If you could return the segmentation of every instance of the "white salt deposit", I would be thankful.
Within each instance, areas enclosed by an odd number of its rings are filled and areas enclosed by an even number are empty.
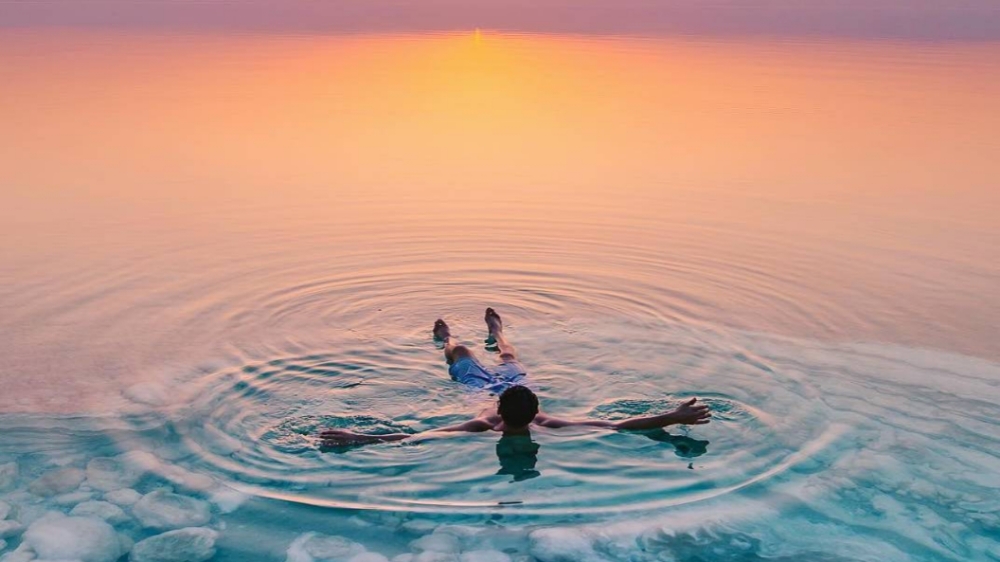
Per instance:
[[[420,551],[429,551],[453,553],[459,551],[460,547],[459,541],[457,537],[448,533],[441,532],[430,534],[415,540],[410,543],[411,550]]]
[[[430,521],[419,519],[413,519],[402,523],[401,528],[412,533],[430,533],[436,528],[436,524]]]
[[[17,536],[24,530],[22,524],[17,521],[9,520],[2,520],[0,523],[0,539],[6,539]]]
[[[286,562],[347,562],[352,558],[366,552],[366,548],[355,542],[340,536],[329,536],[311,532],[298,537],[290,544],[286,554]]]
[[[17,549],[2,556],[0,556],[0,562],[28,562],[35,559],[35,554],[26,543],[23,542]]]
[[[601,557],[595,552],[591,538],[584,531],[574,528],[546,528],[533,531],[529,536],[530,544],[530,553],[541,562],[604,562],[605,558]]]
[[[109,492],[104,495],[105,500],[120,506],[130,506],[136,503],[142,496],[140,493],[133,489],[127,488],[110,492]]]
[[[132,487],[138,482],[142,475],[142,470],[117,458],[99,457],[90,460],[87,465],[86,472],[86,484],[94,489],[106,492]]]
[[[72,506],[85,501],[91,500],[95,494],[89,491],[76,491],[56,496],[50,500],[52,503],[59,506]]]
[[[365,552],[356,555],[348,559],[347,562],[389,562],[388,558],[381,554],[373,552]]]
[[[18,478],[19,472],[17,462],[7,462],[9,463],[0,464],[0,492],[5,492],[11,490],[14,486]]]
[[[133,548],[129,558],[131,562],[202,562],[211,558],[215,555],[215,542],[218,536],[217,532],[211,529],[201,527],[197,528],[189,527],[163,533],[138,542]]]
[[[495,550],[474,550],[472,551],[463,552],[460,557],[460,562],[511,562],[511,559],[509,555],[503,552]]]
[[[248,500],[250,496],[244,493],[225,486],[220,485],[210,494],[209,499],[219,510],[222,514],[228,514],[237,510],[242,504]]]
[[[78,560],[82,562],[114,562],[123,554],[122,547],[116,532],[108,523],[100,519],[85,517],[69,517],[57,512],[52,512],[33,523],[24,534],[24,541],[40,559],[67,560]]]
[[[124,512],[121,507],[106,501],[86,501],[77,505],[70,511],[70,515],[75,516],[88,517],[96,517],[104,520],[113,525],[120,525],[131,521],[131,517]]]
[[[77,468],[63,468],[49,471],[31,483],[28,488],[32,493],[41,496],[53,496],[69,492],[77,488],[85,480],[85,472]]]
[[[431,551],[425,551],[415,555],[412,559],[412,562],[458,562],[458,555],[454,553]]]
[[[217,486],[216,481],[210,477],[190,471],[178,465],[164,462],[161,458],[147,451],[133,451],[117,457],[117,460],[129,471],[142,473],[147,472],[153,473],[180,489],[193,492],[206,492]]]
[[[132,512],[142,525],[146,527],[163,530],[177,529],[185,527],[198,527],[207,524],[211,519],[211,510],[208,503],[197,499],[160,490],[144,495],[133,507]]]

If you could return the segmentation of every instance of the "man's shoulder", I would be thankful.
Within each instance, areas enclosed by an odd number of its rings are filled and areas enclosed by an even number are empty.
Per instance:
[[[532,423],[539,425],[543,425],[552,418],[546,414],[542,412],[538,412],[532,421]]]

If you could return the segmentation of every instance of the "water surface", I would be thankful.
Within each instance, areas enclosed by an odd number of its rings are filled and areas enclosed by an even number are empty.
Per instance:
[[[24,523],[73,504],[23,491],[53,467],[86,467],[93,458],[119,455],[142,468],[140,494],[164,487],[212,502],[212,527],[221,530],[217,560],[278,560],[303,532],[345,535],[389,557],[411,551],[408,542],[433,532],[458,536],[461,550],[494,549],[549,562],[545,536],[588,547],[574,559],[646,561],[715,559],[989,560],[1000,556],[997,481],[1000,284],[998,210],[1000,91],[994,44],[833,40],[630,38],[478,33],[343,36],[201,35],[14,31],[0,37],[0,168],[4,169],[0,210],[0,417],[0,463],[17,462],[18,480],[0,494]],[[312,432],[321,425],[415,432],[464,419],[494,400],[451,382],[429,328],[441,316],[488,362],[482,310],[498,308],[548,411],[558,415],[613,418],[661,411],[693,395],[716,410],[712,425],[643,434],[537,431],[528,442],[481,435],[341,451],[318,451]],[[153,534],[132,520],[117,527],[134,540]]]

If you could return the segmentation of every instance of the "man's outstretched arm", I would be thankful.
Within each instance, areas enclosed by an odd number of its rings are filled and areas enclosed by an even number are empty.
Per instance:
[[[693,398],[672,411],[664,414],[652,416],[632,418],[615,422],[602,420],[582,420],[578,421],[558,419],[541,414],[536,419],[538,425],[551,428],[574,427],[597,427],[622,430],[640,430],[655,429],[677,424],[698,425],[709,423],[711,415],[708,406],[697,403],[697,398]]]
[[[323,446],[329,447],[336,446],[361,445],[376,443],[391,442],[413,439],[419,439],[431,437],[438,433],[459,432],[482,432],[490,429],[494,426],[483,418],[476,418],[465,422],[455,425],[414,434],[401,433],[381,434],[364,434],[346,430],[330,429],[321,431],[320,436]]]

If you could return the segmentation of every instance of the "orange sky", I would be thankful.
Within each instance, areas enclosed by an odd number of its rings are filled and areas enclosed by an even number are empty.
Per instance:
[[[859,42],[778,43],[752,40],[711,43],[678,39],[588,39],[572,37],[469,33],[428,36],[278,37],[7,34],[0,49],[0,117],[8,131],[0,140],[0,163],[12,192],[81,192],[133,198],[153,179],[160,188],[196,191],[199,197],[253,193],[267,198],[281,184],[343,195],[357,189],[433,191],[464,196],[495,189],[603,189],[620,183],[631,191],[676,186],[767,185],[770,190],[830,194],[876,189],[884,193],[993,190],[1000,168],[997,159],[1000,83],[991,45],[973,44],[922,49],[906,44]]]

